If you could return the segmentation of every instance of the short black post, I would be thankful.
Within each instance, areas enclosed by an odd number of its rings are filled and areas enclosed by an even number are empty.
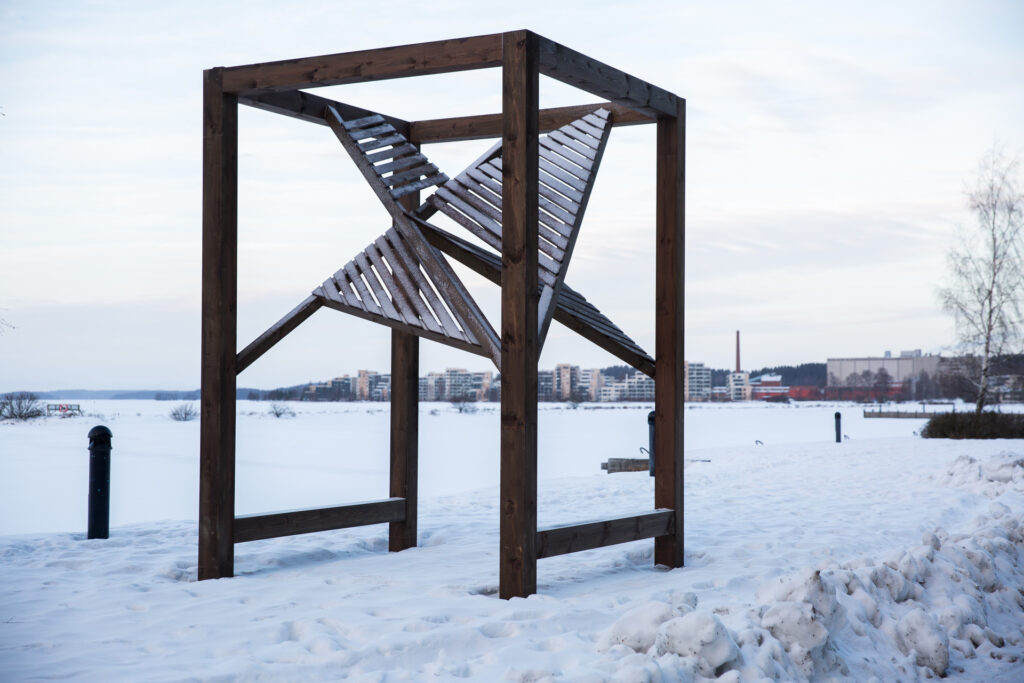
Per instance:
[[[842,440],[841,435],[841,413],[837,410],[834,415],[835,421],[835,435],[836,443],[841,443]]]
[[[655,411],[650,411],[648,416],[649,434],[649,447],[648,451],[649,457],[649,474],[651,477],[655,476],[655,439],[654,435],[655,415]]]
[[[110,465],[111,443],[112,433],[110,429],[101,425],[91,429],[88,435],[90,454],[87,539],[99,538],[104,539],[109,538]]]

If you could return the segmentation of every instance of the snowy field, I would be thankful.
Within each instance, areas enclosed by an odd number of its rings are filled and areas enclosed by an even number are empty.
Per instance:
[[[498,406],[484,403],[476,414],[459,414],[446,404],[422,405],[419,548],[389,555],[385,525],[239,544],[234,579],[196,583],[198,422],[178,423],[166,416],[173,404],[153,401],[82,401],[85,417],[0,425],[0,681],[13,680],[481,680],[485,681],[916,680],[946,675],[954,680],[1024,681],[1024,441],[952,442],[916,438],[924,420],[864,419],[858,406],[829,404],[693,406],[686,411],[686,568],[669,571],[652,566],[652,541],[642,541],[539,561],[537,596],[507,601],[496,598],[498,565]],[[237,514],[326,505],[387,497],[387,409],[381,404],[291,404],[295,417],[276,419],[266,403],[239,402]],[[541,527],[651,510],[654,486],[646,473],[604,474],[599,464],[610,457],[636,457],[647,442],[646,406],[585,405],[577,409],[541,404],[539,514]],[[111,538],[85,541],[88,462],[86,433],[101,422],[113,430]],[[834,444],[833,412],[843,414],[844,443]]]

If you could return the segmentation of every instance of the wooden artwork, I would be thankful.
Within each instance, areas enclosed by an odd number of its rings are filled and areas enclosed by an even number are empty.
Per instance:
[[[507,598],[535,593],[537,559],[641,539],[655,539],[655,563],[673,567],[683,566],[683,320],[685,101],[667,91],[527,30],[207,70],[204,74],[202,400],[200,444],[199,580],[233,576],[235,543],[371,524],[389,524],[389,550],[400,551],[417,545],[419,337],[489,358],[501,373],[499,596]],[[235,378],[323,307],[390,327],[392,376],[389,498],[319,509],[235,516]],[[329,128],[381,202],[386,229],[264,333],[236,353],[238,146],[238,103]],[[553,319],[655,380],[655,510],[542,530],[537,528],[537,361]],[[655,354],[653,358],[565,280],[612,127],[651,124],[657,125]],[[502,113],[412,121],[310,93],[308,89],[485,68],[502,69]],[[423,143],[496,139],[494,144],[457,176],[448,177],[420,150]],[[492,325],[448,261],[456,260],[501,288],[501,320]],[[601,97],[602,102],[540,110],[538,77],[543,74]],[[429,222],[440,213],[483,243],[484,247]]]

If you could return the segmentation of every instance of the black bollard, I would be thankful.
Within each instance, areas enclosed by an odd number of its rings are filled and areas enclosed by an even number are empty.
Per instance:
[[[835,435],[836,443],[841,443],[842,440],[841,435],[841,414],[838,410],[834,415],[835,421]]]
[[[649,448],[648,452],[649,456],[649,476],[655,476],[655,438],[654,433],[655,415],[655,411],[650,411],[648,416],[649,434]]]
[[[99,538],[104,539],[109,538],[110,465],[111,444],[112,434],[111,430],[105,426],[96,426],[88,433],[90,454],[87,539]]]

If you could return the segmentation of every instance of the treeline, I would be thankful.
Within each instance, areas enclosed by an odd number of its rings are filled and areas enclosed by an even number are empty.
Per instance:
[[[827,381],[827,363],[805,363],[796,366],[785,365],[766,367],[750,371],[749,376],[753,378],[768,374],[774,374],[781,375],[781,383],[786,386],[812,386],[820,388],[825,388]],[[712,386],[727,386],[728,376],[734,371],[727,369],[712,369]]]

